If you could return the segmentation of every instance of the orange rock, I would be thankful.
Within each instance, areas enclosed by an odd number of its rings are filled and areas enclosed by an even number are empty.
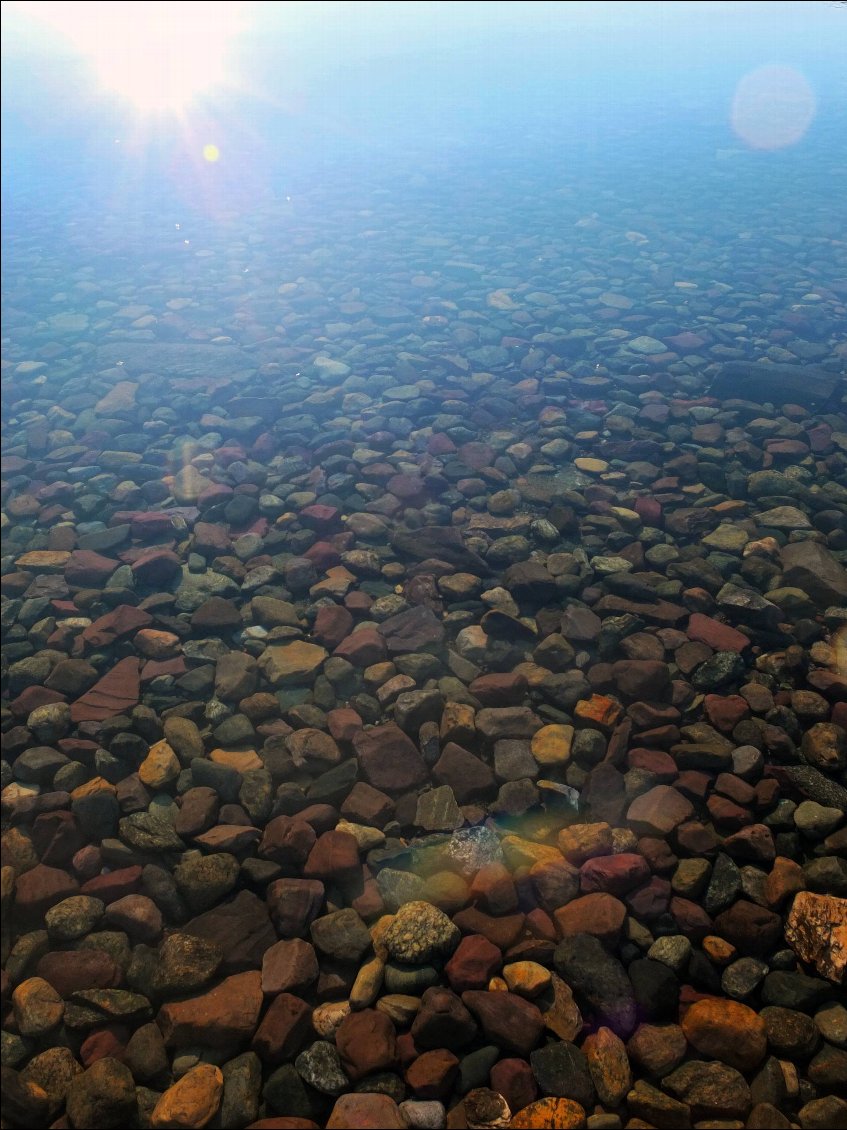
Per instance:
[[[241,774],[263,768],[264,764],[256,752],[252,750],[239,751],[219,749],[213,749],[209,755],[211,761],[234,769]]]
[[[777,910],[787,898],[805,889],[805,875],[799,863],[789,858],[778,856],[774,861],[773,867],[766,881],[764,891],[768,906],[772,909]]]
[[[763,1060],[767,1050],[766,1024],[755,1011],[747,1006],[731,1000],[712,998],[707,998],[698,1001],[689,1007],[682,1021],[683,1032],[690,1045],[701,1055],[719,1060],[743,1072],[753,1071]]]
[[[148,658],[158,660],[172,658],[180,654],[180,638],[173,633],[148,628],[144,628],[139,631],[134,638],[134,644],[139,653]]]
[[[219,1109],[223,1092],[223,1075],[218,1067],[208,1063],[199,1063],[165,1091],[152,1111],[150,1122],[152,1130],[199,1130],[208,1124]]]
[[[551,972],[539,963],[532,961],[518,961],[506,965],[503,970],[503,977],[509,991],[514,992],[529,999],[533,999],[548,988],[551,982]]]
[[[76,800],[88,796],[103,792],[109,792],[116,794],[116,786],[107,781],[103,778],[98,776],[82,784],[73,790],[70,795],[72,800]]]
[[[552,765],[564,765],[569,761],[571,754],[571,746],[574,734],[574,729],[571,725],[551,724],[545,726],[534,734],[531,740],[531,752],[538,765],[546,768]]]
[[[590,699],[579,700],[576,704],[573,715],[585,723],[597,725],[610,730],[619,720],[622,710],[621,704],[614,699],[606,696],[594,694]]]
[[[702,948],[709,958],[716,964],[720,966],[728,965],[735,957],[737,953],[736,947],[724,939],[714,935],[707,935],[702,942]]]
[[[580,1130],[586,1126],[586,1114],[582,1106],[571,1100],[563,1098],[548,1097],[529,1104],[515,1115],[509,1125],[511,1130]]]
[[[62,571],[71,555],[70,551],[64,550],[33,550],[25,553],[14,561],[17,567],[27,569],[34,569],[41,573],[53,573]]]
[[[178,778],[182,768],[176,754],[165,739],[161,739],[150,747],[147,755],[137,771],[142,783],[153,789],[159,789]]]

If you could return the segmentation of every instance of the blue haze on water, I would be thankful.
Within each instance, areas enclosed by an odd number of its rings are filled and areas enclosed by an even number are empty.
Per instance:
[[[380,279],[380,238],[401,254],[408,230],[459,237],[465,224],[470,259],[477,235],[503,243],[503,286],[528,278],[538,239],[566,240],[583,217],[670,240],[667,264],[682,279],[697,266],[698,282],[734,283],[734,263],[744,264],[744,241],[757,245],[788,235],[801,246],[770,244],[766,255],[775,271],[803,282],[810,242],[824,236],[828,246],[814,248],[810,282],[825,286],[842,277],[847,165],[847,7],[822,0],[794,3],[264,3],[250,6],[244,31],[231,46],[236,87],[203,95],[179,121],[138,119],[124,102],[99,87],[85,62],[14,4],[4,5],[3,186],[7,292],[11,303],[36,261],[61,263],[69,275],[82,268],[153,283],[150,255],[180,254],[186,237],[194,249],[215,238],[217,250],[252,233],[276,261],[280,283],[304,270],[289,261],[291,233],[332,252],[340,224],[357,223],[378,230],[388,200],[391,229],[377,239],[366,278],[361,260],[348,281],[355,287]],[[815,95],[815,112],[802,138],[779,150],[753,148],[737,136],[730,121],[733,96],[744,76],[771,63],[792,69]],[[185,286],[215,287],[207,262],[182,267]],[[39,310],[36,282],[24,285],[29,318],[56,312],[48,291]],[[233,312],[233,296],[221,285],[221,321]],[[221,150],[218,163],[204,163],[200,151],[210,142]],[[237,253],[231,267],[249,272],[250,256]],[[520,246],[527,239],[533,252],[524,263]],[[414,269],[428,269],[418,251]]]

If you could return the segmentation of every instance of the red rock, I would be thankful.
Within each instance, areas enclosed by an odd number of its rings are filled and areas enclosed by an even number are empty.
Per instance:
[[[110,1024],[91,1032],[83,1041],[79,1050],[79,1058],[84,1067],[88,1068],[99,1060],[109,1057],[122,1060],[131,1034],[130,1030],[126,1026],[115,1024]]]
[[[194,1044],[225,1048],[236,1046],[253,1035],[262,1006],[261,976],[259,972],[251,970],[227,978],[207,993],[163,1005],[158,1014],[157,1022],[168,1047],[179,1047]]]
[[[647,862],[641,855],[632,853],[621,853],[616,855],[593,858],[585,862],[580,869],[580,888],[585,893],[604,891],[616,895],[622,895],[647,881],[651,875]]]
[[[712,820],[717,828],[724,832],[732,832],[753,823],[755,817],[750,812],[725,796],[713,795],[707,798],[707,807]]]
[[[676,789],[666,785],[658,785],[635,799],[629,807],[627,814],[627,823],[637,835],[666,836],[693,814],[693,805]]]
[[[652,876],[649,881],[635,890],[630,891],[625,897],[625,902],[628,909],[637,919],[649,922],[659,918],[667,912],[671,896],[671,885],[669,881],[658,876]]]
[[[262,1061],[274,1065],[281,1064],[297,1055],[306,1041],[315,1037],[311,1020],[312,1008],[305,1001],[287,992],[282,992],[273,999],[252,1040],[251,1047]]]
[[[641,769],[651,774],[658,784],[667,784],[677,778],[678,772],[676,763],[670,755],[661,750],[646,749],[638,747],[630,750],[627,756],[627,761],[630,768]]]
[[[326,1125],[328,1130],[407,1130],[408,1124],[396,1103],[390,1096],[378,1093],[352,1093],[338,1097]]]
[[[394,803],[388,795],[364,782],[357,782],[341,805],[341,815],[349,821],[379,828],[383,828],[386,822],[392,818],[394,811]]]
[[[433,767],[432,774],[435,781],[440,785],[448,785],[452,790],[459,805],[465,805],[490,799],[496,792],[496,780],[490,767],[478,757],[454,742],[447,742],[438,760]]]
[[[282,992],[292,992],[296,994],[305,990],[318,978],[319,970],[316,954],[311,944],[302,938],[278,941],[265,952],[262,964],[262,989],[266,996]]]
[[[327,724],[330,734],[336,742],[344,744],[351,743],[355,733],[363,727],[363,723],[359,714],[350,707],[340,707],[328,712],[327,717]]]
[[[114,525],[129,521],[131,525],[130,534],[133,540],[141,542],[159,540],[174,536],[175,528],[172,519],[173,511],[166,512],[160,511],[119,511],[112,515],[110,525]]]
[[[353,629],[354,621],[352,614],[343,605],[333,604],[319,607],[312,630],[312,638],[330,650],[337,648]]]
[[[480,934],[500,950],[505,951],[511,948],[523,932],[525,924],[525,916],[521,913],[497,916],[488,915],[476,907],[468,907],[453,915],[454,924],[465,934]]]
[[[555,911],[553,915],[562,938],[585,933],[594,935],[609,947],[615,946],[619,939],[626,915],[626,908],[620,900],[608,893],[591,893],[578,898]]]
[[[99,949],[81,949],[75,951],[47,953],[39,959],[35,974],[48,982],[65,999],[78,990],[89,989],[107,989],[120,987],[123,982],[123,972],[111,956]]]
[[[318,879],[330,881],[344,885],[354,882],[361,877],[361,865],[357,840],[353,836],[342,831],[332,830],[323,833],[317,840],[312,848],[304,866],[303,875],[304,879]]]
[[[418,1054],[417,1049],[428,1049],[444,1047],[454,1050],[464,1046],[474,1039],[478,1029],[471,1015],[458,996],[449,989],[436,986],[425,990],[422,997],[421,1006],[412,1024],[410,1036],[415,1046],[411,1058]],[[398,1052],[403,1060],[405,1046],[401,1042],[405,1037],[398,1037]]]
[[[375,1009],[365,1009],[347,1014],[336,1031],[336,1044],[344,1069],[354,1083],[365,1076],[377,1072],[395,1070],[397,1065],[396,1035],[393,1024],[386,1014]]]
[[[109,671],[89,690],[71,705],[71,719],[76,723],[87,721],[101,721],[127,712],[138,703],[140,694],[139,660],[131,656],[121,660]]]
[[[469,989],[480,989],[486,987],[492,976],[500,970],[503,960],[501,950],[486,938],[478,934],[472,934],[462,938],[457,948],[445,967],[445,973],[453,990],[459,994]]]
[[[179,556],[170,549],[150,548],[142,552],[131,564],[132,573],[142,584],[150,586],[165,586],[181,571],[181,562]]]
[[[128,934],[132,941],[153,944],[161,938],[163,921],[161,912],[151,899],[141,894],[128,894],[112,902],[107,906],[102,925],[105,928],[122,931]]]
[[[430,651],[440,646],[445,636],[445,630],[441,622],[431,609],[425,605],[417,605],[388,618],[380,624],[379,630],[387,645],[388,651],[392,656],[415,652]]]
[[[691,614],[686,631],[690,640],[703,643],[717,651],[734,651],[740,653],[750,644],[749,638],[741,632],[730,626],[698,612]]]
[[[302,508],[297,515],[301,524],[307,528],[324,533],[331,529],[335,529],[339,526],[340,511],[335,507],[319,503],[315,503]]]
[[[278,879],[270,884],[267,893],[267,904],[278,934],[283,938],[302,936],[306,931],[309,925],[318,915],[323,904],[325,891],[323,883],[315,880],[292,879]]]
[[[341,564],[341,549],[334,542],[349,535],[340,535],[336,534],[332,542],[325,540],[317,540],[302,556],[314,565],[318,573],[324,573]]]
[[[661,700],[666,696],[670,681],[669,669],[665,663],[657,660],[649,660],[626,659],[615,662],[612,666],[612,677],[615,685],[620,693],[632,699]]]
[[[737,948],[741,954],[767,958],[777,947],[782,937],[782,922],[780,916],[771,911],[746,900],[741,899],[715,918],[714,931]]]
[[[66,871],[40,864],[18,876],[15,881],[15,914],[22,924],[32,924],[34,928],[43,928],[43,919],[46,912],[65,898],[78,894],[80,885]]]
[[[405,1080],[418,1101],[435,1100],[445,1100],[449,1097],[459,1072],[459,1059],[451,1052],[443,1048],[425,1052],[415,1059],[405,1072]]]
[[[95,620],[82,631],[81,636],[82,643],[89,649],[97,649],[107,647],[117,640],[153,624],[153,617],[142,609],[127,605],[118,605],[109,612]]]
[[[478,699],[483,706],[498,706],[519,705],[527,692],[528,685],[524,674],[518,673],[495,673],[483,675],[473,680],[468,689],[472,695]]]
[[[745,699],[738,695],[723,696],[710,694],[705,696],[704,709],[709,722],[717,729],[725,733],[731,733],[735,726],[744,718],[748,717],[750,713],[749,706]]]
[[[77,549],[72,551],[64,569],[64,576],[69,585],[76,587],[100,589],[104,587],[110,576],[119,566],[119,562],[90,550]]]
[[[481,1024],[485,1038],[504,1050],[526,1059],[540,1038],[545,1025],[542,1014],[534,1004],[512,993],[502,991],[488,992],[471,990],[462,994],[462,1001]]]
[[[699,942],[708,935],[714,933],[714,924],[708,914],[697,904],[690,900],[678,897],[671,897],[669,908],[680,932],[693,941]]]
[[[769,828],[762,824],[753,824],[726,838],[723,845],[724,851],[734,859],[743,862],[770,864],[774,861],[776,854],[773,836]]]
[[[238,972],[246,968],[258,969],[265,951],[276,941],[267,906],[258,896],[247,890],[243,890],[230,902],[225,902],[197,916],[181,927],[183,932],[217,944],[223,951],[224,956],[222,970],[228,973]]]
[[[9,705],[12,713],[19,717],[26,717],[34,710],[40,706],[66,701],[67,695],[43,686],[31,686],[24,689]]]
[[[538,1091],[531,1067],[525,1060],[514,1058],[505,1058],[498,1061],[491,1069],[490,1078],[491,1089],[504,1097],[513,1113],[522,1109],[537,1098]]]
[[[75,816],[66,810],[44,812],[35,819],[32,830],[32,838],[35,849],[43,864],[63,868],[68,867],[77,851],[82,847],[83,841]]]
[[[282,815],[274,818],[267,823],[257,850],[260,857],[298,871],[305,863],[317,839],[314,829],[301,818]]]
[[[362,627],[346,636],[335,648],[332,653],[336,657],[344,658],[355,667],[364,668],[386,660],[388,656],[388,649],[384,639],[376,628]]]
[[[353,739],[353,746],[358,757],[361,771],[369,784],[390,794],[408,791],[419,787],[428,780],[429,771],[415,744],[395,723],[389,722],[357,733]]]
[[[197,553],[209,559],[230,554],[232,550],[232,542],[225,528],[215,523],[201,522],[194,523],[193,532],[192,550]]]

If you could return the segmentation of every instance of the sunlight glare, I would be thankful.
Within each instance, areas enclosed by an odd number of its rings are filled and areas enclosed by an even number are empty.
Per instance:
[[[240,3],[159,2],[103,2],[99,0],[76,2],[25,2],[18,6],[64,36],[93,67],[101,84],[126,100],[141,112],[180,112],[196,95],[228,81],[227,56],[232,38],[241,30],[245,5]]]

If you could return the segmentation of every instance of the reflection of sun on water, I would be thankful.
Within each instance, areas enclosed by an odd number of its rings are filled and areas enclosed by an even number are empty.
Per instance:
[[[229,81],[227,57],[232,40],[242,27],[244,3],[147,2],[60,2],[24,2],[16,6],[58,31],[91,64],[102,86],[130,102],[140,113],[183,111],[196,95]]]

